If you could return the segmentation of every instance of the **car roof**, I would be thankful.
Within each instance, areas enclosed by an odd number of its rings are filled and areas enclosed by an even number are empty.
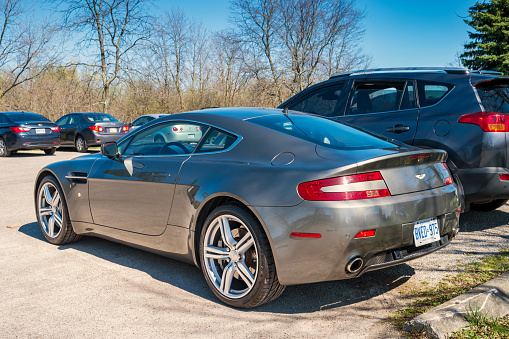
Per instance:
[[[162,118],[168,120],[182,119],[187,120],[199,120],[206,122],[215,117],[225,118],[228,120],[236,120],[240,121],[262,116],[278,114],[283,114],[282,109],[266,108],[244,107],[236,107],[232,108],[216,108],[172,114]]]
[[[482,75],[501,76],[502,74],[501,72],[485,70],[472,70],[464,68],[444,67],[400,67],[396,68],[386,68],[364,69],[360,70],[348,71],[337,74],[331,76],[330,79],[357,75],[374,74],[398,74],[421,73],[446,74],[467,75]]]
[[[172,115],[170,114],[146,114],[142,115],[136,118],[137,119],[143,117],[156,117],[154,118],[165,116]]]

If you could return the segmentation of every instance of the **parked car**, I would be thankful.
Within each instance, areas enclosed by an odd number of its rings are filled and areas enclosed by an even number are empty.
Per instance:
[[[35,113],[25,112],[0,112],[0,157],[7,157],[19,150],[42,149],[46,155],[50,155],[54,154],[56,149],[60,143],[60,138],[59,127],[48,119],[41,115]]]
[[[104,142],[118,140],[128,132],[129,126],[125,123],[119,121],[109,114],[93,112],[82,112],[78,113],[70,113],[63,116],[55,122],[60,128],[60,140],[61,146],[74,146],[78,152],[87,152],[88,147],[101,145]]]
[[[52,244],[63,244],[77,240],[83,235],[99,236],[139,247],[200,266],[207,283],[218,298],[228,305],[244,308],[253,307],[277,298],[288,285],[358,277],[365,272],[402,263],[445,247],[458,232],[459,206],[456,188],[445,164],[447,154],[441,150],[424,150],[379,138],[355,128],[321,117],[272,109],[226,109],[222,108],[171,115],[147,124],[117,142],[103,143],[100,153],[51,164],[41,170],[36,179],[35,199],[38,222],[45,237]],[[183,125],[200,127],[203,134],[198,143],[181,138],[162,145],[152,140],[161,130]]]
[[[132,121],[129,125],[131,131],[151,121],[161,117],[169,115],[170,114],[148,114],[140,116],[139,117]]]
[[[364,128],[414,146],[446,150],[449,156],[447,163],[464,198],[463,211],[470,209],[485,211],[493,210],[506,203],[509,196],[509,141],[507,137],[509,130],[509,79],[496,72],[441,68],[401,68],[387,69],[383,68],[342,73],[299,93],[278,107],[321,115]]]

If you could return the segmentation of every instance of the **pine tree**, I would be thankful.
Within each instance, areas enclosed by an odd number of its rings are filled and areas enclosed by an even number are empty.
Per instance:
[[[476,31],[472,32],[468,32],[471,41],[464,45],[465,50],[460,57],[464,66],[473,69],[479,69],[499,71],[509,75],[509,0],[492,0],[487,2],[477,3],[468,9],[471,20],[465,19],[465,23],[472,27]]]

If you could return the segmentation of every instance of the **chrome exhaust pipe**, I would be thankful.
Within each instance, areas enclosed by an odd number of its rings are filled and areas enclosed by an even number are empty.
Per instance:
[[[363,259],[359,257],[357,257],[352,259],[348,262],[348,263],[346,267],[346,272],[351,273],[357,273],[362,268],[363,264]]]

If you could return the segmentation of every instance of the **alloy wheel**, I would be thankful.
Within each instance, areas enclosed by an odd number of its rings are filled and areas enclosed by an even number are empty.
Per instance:
[[[50,238],[54,238],[58,236],[62,228],[63,223],[62,216],[62,201],[58,190],[51,182],[47,182],[39,189],[38,204],[38,212],[43,230]]]
[[[211,281],[215,287],[223,296],[234,299],[242,298],[248,294],[252,289],[255,283],[258,271],[258,251],[256,242],[248,227],[238,218],[232,215],[224,214],[215,218],[210,224],[205,235],[203,245],[203,254],[206,271]]]

